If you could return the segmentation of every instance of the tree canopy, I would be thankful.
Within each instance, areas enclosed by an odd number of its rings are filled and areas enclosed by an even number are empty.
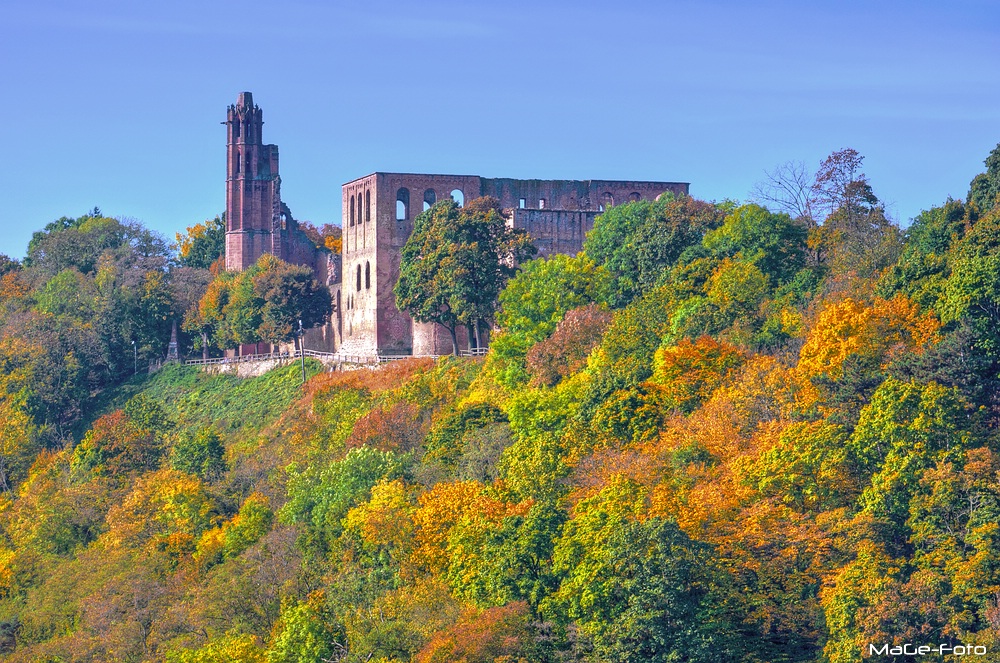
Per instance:
[[[452,335],[453,352],[457,353],[457,327],[465,324],[470,330],[470,339],[481,323],[492,323],[500,293],[521,262],[534,254],[535,250],[524,230],[508,228],[498,201],[488,197],[470,200],[463,208],[450,199],[440,201],[416,217],[413,230],[401,252],[400,277],[394,288],[397,307],[406,311],[418,321],[442,324]]]

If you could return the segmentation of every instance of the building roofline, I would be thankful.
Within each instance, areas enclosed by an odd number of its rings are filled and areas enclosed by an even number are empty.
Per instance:
[[[522,182],[551,182],[549,181],[588,183],[629,183],[655,185],[683,185],[690,186],[690,182],[676,181],[625,179],[610,179],[592,178],[584,180],[562,179],[530,178],[496,177],[487,177],[475,174],[422,173],[376,171],[346,182],[341,185],[346,186],[374,176],[434,177],[449,178],[478,178],[482,180],[508,180]]]

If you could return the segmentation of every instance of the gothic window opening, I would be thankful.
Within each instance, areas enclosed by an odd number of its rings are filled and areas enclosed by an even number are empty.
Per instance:
[[[396,209],[396,221],[404,221],[408,219],[409,213],[409,192],[407,188],[401,188],[397,190]]]
[[[633,202],[638,202],[641,198],[641,194],[637,192],[633,192],[629,194],[629,200]]]
[[[539,199],[538,208],[541,209],[545,209],[546,204],[546,200],[545,198],[541,198]]]
[[[365,222],[371,222],[371,197],[370,190],[366,190],[365,195]]]
[[[526,199],[524,198],[519,198],[518,208],[520,209],[524,209],[526,205]]]
[[[423,209],[425,211],[435,204],[436,200],[436,192],[432,189],[428,189],[424,191],[423,200]]]
[[[236,161],[235,166],[235,173],[238,174],[241,172],[241,154],[238,150],[237,153]]]
[[[357,267],[356,284],[356,290],[360,292],[361,290],[361,268],[360,263]]]
[[[248,153],[246,156],[245,169],[248,174],[251,174],[251,155]]]
[[[370,289],[370,263],[366,260],[365,271],[365,290]]]
[[[349,210],[349,220],[350,226],[355,226],[355,198],[352,194],[350,197]]]
[[[455,203],[456,203],[458,207],[464,207],[464,193],[459,189],[455,189],[451,191],[450,196]]]
[[[233,132],[233,140],[239,139],[240,135],[240,122],[232,122]]]
[[[604,192],[601,197],[601,210],[603,210],[614,205],[614,198],[611,192]]]

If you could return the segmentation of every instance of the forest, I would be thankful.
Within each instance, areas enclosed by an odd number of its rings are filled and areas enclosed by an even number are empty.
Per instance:
[[[304,385],[297,364],[247,379],[161,361],[176,321],[183,355],[200,356],[238,342],[291,339],[289,304],[277,291],[315,297],[306,276],[272,258],[242,276],[221,271],[222,220],[193,225],[172,244],[135,221],[92,214],[53,221],[35,234],[22,260],[0,257],[0,654],[13,663],[105,661],[183,663],[853,662],[873,657],[870,646],[934,645],[998,652],[1000,637],[1000,144],[963,200],[947,199],[901,226],[888,216],[854,149],[832,153],[813,175],[794,163],[774,169],[748,202],[670,196],[609,207],[597,220],[580,254],[525,260],[499,291],[492,314],[490,348],[486,357],[411,358],[368,369],[329,372],[310,360]],[[338,250],[336,227],[306,228],[317,245]]]

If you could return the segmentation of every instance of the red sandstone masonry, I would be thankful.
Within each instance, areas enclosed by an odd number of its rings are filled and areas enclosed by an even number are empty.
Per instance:
[[[280,197],[277,146],[262,144],[262,113],[249,92],[243,92],[227,111],[227,204],[226,269],[241,270],[251,265],[264,253],[271,253],[287,261],[312,267],[321,281],[331,288],[335,310],[330,325],[307,333],[306,347],[361,355],[386,354],[442,354],[451,353],[450,333],[435,325],[418,323],[396,308],[393,289],[400,272],[400,251],[413,229],[413,219],[429,205],[453,195],[463,201],[486,195],[495,196],[508,211],[508,224],[529,231],[542,255],[579,253],[597,215],[609,206],[633,200],[654,200],[664,193],[688,194],[689,183],[674,182],[594,180],[524,180],[463,175],[391,173],[376,172],[342,185],[343,251],[338,257],[317,249],[300,230]],[[465,330],[460,331],[460,346],[469,348]]]

